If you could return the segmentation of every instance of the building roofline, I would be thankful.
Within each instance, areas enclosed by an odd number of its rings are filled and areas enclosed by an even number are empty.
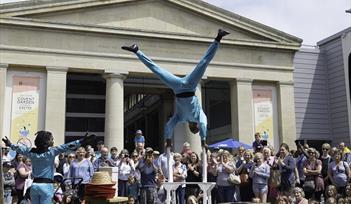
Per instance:
[[[229,25],[235,26],[276,41],[284,41],[290,43],[301,44],[302,40],[299,38],[276,29],[257,22],[244,17],[227,10],[223,9],[208,3],[201,0],[164,0],[167,2],[192,10],[197,13],[213,18]],[[6,4],[0,5],[1,17],[18,17],[27,15],[68,10],[72,9],[105,5],[109,5],[117,3],[122,3],[142,1],[147,1],[145,0],[111,0],[107,1],[93,0],[39,0],[35,1],[31,1],[17,2],[14,4],[6,6]]]
[[[351,32],[351,26],[341,31],[326,38],[317,42],[317,46],[322,46],[322,45],[327,43],[337,38],[339,38],[345,33]]]

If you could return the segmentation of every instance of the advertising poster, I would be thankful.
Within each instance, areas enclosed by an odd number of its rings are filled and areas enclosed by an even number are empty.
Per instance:
[[[13,75],[12,94],[12,100],[11,123],[11,141],[16,142],[23,138],[29,139],[32,143],[35,137],[34,134],[38,131],[39,109],[39,97],[40,77],[14,76]],[[29,140],[20,140],[25,142]]]
[[[274,140],[273,135],[274,135],[273,128],[273,111],[272,94],[272,90],[264,89],[254,89],[253,92],[254,117],[255,121],[255,132],[259,132],[264,140],[267,140],[269,144],[274,144]]]

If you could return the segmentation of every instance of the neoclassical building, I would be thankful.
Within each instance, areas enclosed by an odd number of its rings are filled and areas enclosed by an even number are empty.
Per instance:
[[[196,65],[217,33],[218,28],[228,29],[232,34],[222,40],[221,46],[199,85],[196,94],[202,101],[203,108],[208,117],[208,144],[226,137],[236,138],[245,143],[252,143],[254,132],[261,132],[267,140],[275,146],[283,141],[291,145],[296,138],[296,131],[294,97],[293,61],[295,53],[300,47],[301,39],[201,1],[197,0],[47,0],[43,1],[27,1],[0,5],[0,132],[15,141],[23,137],[33,139],[35,131],[43,129],[53,132],[57,145],[84,135],[85,131],[94,132],[110,147],[115,146],[119,149],[126,147],[131,148],[134,131],[141,128],[144,132],[148,146],[163,148],[163,127],[174,110],[174,96],[135,56],[120,49],[121,45],[128,45],[135,43],[158,64],[175,74],[181,76],[190,72]],[[191,134],[185,124],[178,124],[174,134],[174,142],[176,149],[180,148],[184,141],[189,141],[196,151],[200,150],[200,138]]]

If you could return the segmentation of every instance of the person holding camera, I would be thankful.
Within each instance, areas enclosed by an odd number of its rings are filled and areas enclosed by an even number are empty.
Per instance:
[[[124,149],[123,149],[120,154],[119,159],[120,157],[120,160],[117,166],[118,166],[118,172],[119,170],[118,177],[118,196],[127,197],[127,185],[129,176],[132,175],[135,170],[135,168],[134,163],[132,159],[130,159],[128,150]]]
[[[240,185],[240,195],[241,201],[251,201],[254,196],[254,194],[252,188],[252,180],[249,176],[250,171],[252,168],[252,167],[254,164],[252,158],[253,160],[253,155],[251,151],[250,150],[246,150],[244,153],[244,160],[240,166],[240,167],[237,168],[236,172],[240,177],[241,182]]]

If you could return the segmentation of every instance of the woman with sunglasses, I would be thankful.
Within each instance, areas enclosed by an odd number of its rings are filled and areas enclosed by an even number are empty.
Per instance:
[[[304,187],[305,194],[307,199],[312,198],[313,198],[319,201],[320,197],[324,190],[324,182],[322,178],[321,172],[322,166],[322,162],[318,159],[319,155],[318,151],[317,150],[313,148],[309,148],[307,151],[309,155],[307,160],[304,163],[303,171],[305,176],[305,182],[303,187]]]
[[[333,185],[335,185],[339,194],[345,196],[345,189],[348,182],[348,180],[350,177],[350,169],[347,162],[342,161],[342,152],[340,151],[336,151],[334,155],[334,161],[333,161],[329,164],[328,171],[328,175]]]
[[[68,178],[69,169],[72,162],[75,158],[76,158],[74,153],[69,153],[67,157],[66,163],[63,166],[63,174],[64,178]]]

